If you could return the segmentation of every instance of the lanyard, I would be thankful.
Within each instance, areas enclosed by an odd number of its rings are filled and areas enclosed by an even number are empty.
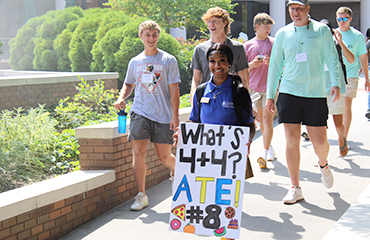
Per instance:
[[[298,53],[299,51],[299,46],[305,44],[307,41],[306,47],[306,51],[304,52],[307,52],[308,44],[309,34],[309,30],[310,20],[307,26],[307,37],[305,41],[301,43],[300,41],[299,43],[296,37],[297,30],[295,26],[294,27],[295,30],[294,35],[295,40],[298,46]]]
[[[257,39],[257,44],[259,51],[260,55],[263,55],[263,53],[265,49],[267,42],[268,38],[266,38],[265,41],[264,46],[262,50],[263,51],[261,51],[258,40]]]

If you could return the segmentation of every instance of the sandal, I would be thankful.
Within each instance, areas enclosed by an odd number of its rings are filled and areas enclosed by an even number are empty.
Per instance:
[[[346,139],[344,138],[343,137],[344,143],[345,144],[341,147],[340,148],[340,156],[344,157],[345,156],[347,155],[349,150]]]

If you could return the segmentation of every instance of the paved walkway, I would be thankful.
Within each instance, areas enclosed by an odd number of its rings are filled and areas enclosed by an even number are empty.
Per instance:
[[[328,122],[328,136],[331,147],[329,155],[329,162],[332,168],[335,180],[334,187],[328,190],[321,184],[319,169],[313,165],[317,162],[311,142],[301,141],[301,185],[305,200],[293,205],[283,205],[282,200],[290,186],[290,182],[285,160],[285,138],[283,126],[275,123],[273,145],[277,153],[277,160],[269,162],[267,170],[260,170],[256,160],[262,149],[262,139],[259,132],[252,145],[251,154],[252,165],[255,177],[246,182],[244,192],[243,212],[240,239],[260,240],[271,239],[282,240],[309,239],[316,240],[323,239],[327,240],[336,239],[370,239],[370,139],[369,135],[370,123],[364,115],[367,109],[367,94],[364,90],[364,79],[360,79],[358,97],[353,100],[353,120],[348,141],[350,148],[349,154],[345,158],[340,157],[336,131],[331,116]],[[114,239],[152,240],[175,239],[179,240],[220,239],[215,237],[203,237],[190,234],[172,232],[168,230],[168,222],[171,205],[171,181],[167,180],[147,190],[150,202],[150,206],[139,212],[133,212],[129,210],[133,200],[127,201],[101,216],[84,225],[62,238],[64,240],[75,240],[79,239],[94,240]]]

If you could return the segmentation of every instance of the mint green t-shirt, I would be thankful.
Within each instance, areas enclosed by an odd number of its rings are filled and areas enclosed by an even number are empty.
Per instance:
[[[353,64],[349,63],[345,57],[343,56],[345,67],[346,65],[347,77],[347,78],[354,77],[359,78],[359,71],[360,67],[359,56],[360,56],[367,53],[367,52],[365,44],[365,40],[363,34],[351,26],[348,31],[343,31],[345,32],[340,31],[342,35],[342,41],[346,44],[348,49],[353,53],[355,57],[355,61]]]
[[[281,82],[279,88],[279,92],[301,97],[318,98],[326,98],[326,93],[325,89],[326,81],[324,66],[326,62],[330,72],[331,82],[331,86],[340,86],[339,82],[341,67],[330,30],[327,26],[314,20],[310,20],[308,25],[299,27],[295,27],[293,23],[289,24],[282,28],[277,32],[272,51],[269,67],[267,86],[267,99],[274,99],[275,94],[282,72]],[[306,53],[307,57],[305,62],[304,57],[302,62],[297,61],[297,54]]]

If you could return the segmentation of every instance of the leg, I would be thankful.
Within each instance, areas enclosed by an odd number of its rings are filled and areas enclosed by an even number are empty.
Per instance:
[[[368,109],[365,115],[370,121],[370,91],[368,94]]]
[[[348,152],[348,148],[346,148],[345,139],[346,139],[344,133],[345,135],[345,127],[343,123],[343,114],[338,114],[340,115],[333,115],[333,119],[336,129],[338,136],[338,144],[340,148],[345,147],[343,150],[344,151],[340,151],[340,155],[343,156],[347,155]]]
[[[319,162],[320,166],[325,166],[327,163],[327,159],[329,151],[330,146],[327,137],[327,133],[326,126],[315,127],[311,126],[307,126],[307,130],[311,141],[313,145],[315,153],[319,159]]]
[[[262,119],[264,127],[264,131],[262,132],[263,136],[263,141],[264,149],[268,150],[270,147],[273,135],[273,118],[274,114],[271,114],[264,106],[263,111],[263,117]]]
[[[145,183],[146,171],[145,160],[147,149],[148,139],[143,139],[145,140],[132,140],[133,152],[133,169],[135,180],[137,186],[138,192],[143,192],[145,196]]]
[[[347,140],[348,138],[348,134],[351,123],[352,117],[352,112],[351,107],[353,98],[351,97],[344,97],[345,103],[345,113],[343,115],[343,123],[345,127],[345,130],[344,135]]]
[[[263,118],[264,112],[263,110],[264,108],[257,110],[259,116],[260,122],[259,121],[261,133],[263,134],[264,132],[264,125]]]
[[[286,140],[286,159],[289,173],[291,181],[291,184],[297,187],[299,187],[299,179],[300,157],[300,141],[301,125],[299,124],[292,124],[284,123],[285,132]]]
[[[174,172],[176,159],[174,155],[171,152],[171,145],[169,144],[164,144],[154,143],[157,155],[161,162],[170,169],[173,174]]]

